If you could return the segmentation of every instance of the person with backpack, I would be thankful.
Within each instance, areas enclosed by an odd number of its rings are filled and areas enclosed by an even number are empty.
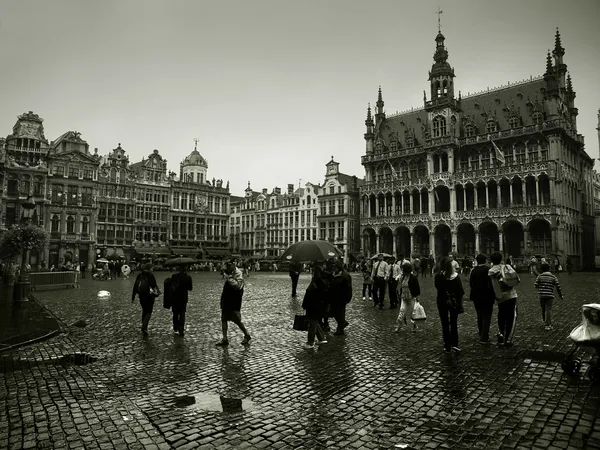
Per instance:
[[[488,272],[492,285],[498,306],[498,345],[508,347],[512,346],[517,317],[517,300],[518,296],[515,288],[520,282],[517,272],[509,265],[501,264],[503,255],[499,252],[494,252],[490,257],[492,265]]]
[[[542,310],[542,319],[544,323],[546,332],[547,331],[553,330],[552,321],[552,309],[554,298],[554,290],[556,289],[562,301],[563,296],[560,284],[558,278],[550,272],[550,268],[547,263],[540,266],[541,272],[537,277],[534,285],[538,292],[539,297]]]
[[[141,307],[142,307],[142,325],[141,329],[144,336],[148,336],[148,326],[152,313],[155,299],[160,293],[156,280],[152,272],[152,264],[148,263],[143,268],[142,272],[137,277],[133,286],[132,299],[132,304],[135,300],[135,296],[138,295]]]
[[[173,317],[173,328],[174,332],[178,332],[183,338],[185,329],[185,317],[188,300],[188,292],[193,289],[191,276],[186,271],[186,265],[180,265],[177,272],[171,276],[169,285],[171,302],[171,306]]]

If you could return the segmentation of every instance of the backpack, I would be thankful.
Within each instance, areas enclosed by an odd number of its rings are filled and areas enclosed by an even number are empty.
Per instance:
[[[144,274],[141,274],[140,277],[138,286],[137,291],[140,296],[146,296],[150,294],[150,290],[151,290],[149,282],[150,282],[148,276]]]
[[[508,264],[501,265],[501,272],[500,270],[501,276],[499,282],[500,287],[502,291],[510,290],[518,285],[521,281],[516,271]]]

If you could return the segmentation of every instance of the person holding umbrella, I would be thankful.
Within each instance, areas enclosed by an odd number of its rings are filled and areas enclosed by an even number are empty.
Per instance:
[[[346,306],[350,301],[352,297],[352,280],[350,275],[344,268],[343,260],[339,259],[334,262],[330,285],[330,297],[331,299],[330,314],[337,322],[337,328],[334,335],[343,335],[348,323],[345,318],[346,314]]]
[[[241,319],[241,307],[244,290],[244,281],[242,271],[236,267],[235,260],[230,260],[227,264],[224,272],[225,280],[220,303],[222,312],[221,319],[223,338],[215,345],[220,346],[227,346],[229,343],[227,334],[228,330],[228,321],[235,323],[244,334],[243,345],[249,344],[251,337]]]

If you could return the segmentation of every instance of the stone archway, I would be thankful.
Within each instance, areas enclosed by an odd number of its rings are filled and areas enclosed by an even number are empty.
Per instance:
[[[488,256],[492,253],[499,250],[499,235],[498,228],[496,224],[492,222],[483,222],[479,227],[479,252],[484,254]]]
[[[475,229],[471,223],[460,223],[457,228],[457,250],[460,256],[475,256]]]
[[[452,248],[452,242],[451,231],[448,225],[444,224],[440,224],[436,226],[434,231],[435,241],[435,254],[436,258],[447,256],[451,252]]]
[[[413,253],[414,253],[420,256],[427,256],[430,254],[429,243],[429,230],[423,225],[418,225],[414,228],[413,235]]]
[[[373,228],[367,228],[363,230],[363,253],[367,259],[375,255],[377,251],[376,244],[377,246],[376,238],[376,234]]]
[[[396,254],[393,256],[397,257],[401,254],[406,256],[410,255],[410,230],[405,226],[401,226],[396,229],[395,235],[396,243]]]
[[[552,236],[550,223],[543,219],[534,219],[528,223],[528,236],[529,234],[528,250],[532,250],[534,254],[546,255],[552,253]]]
[[[393,235],[391,229],[388,227],[382,227],[379,231],[379,252],[384,253],[393,254]]]
[[[524,241],[524,232],[523,225],[519,222],[515,220],[511,220],[504,223],[503,227],[503,246],[504,254],[513,257],[513,258],[522,256],[524,249],[525,242]]]

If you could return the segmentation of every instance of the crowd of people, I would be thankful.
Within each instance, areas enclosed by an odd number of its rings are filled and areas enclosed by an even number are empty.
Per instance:
[[[387,291],[390,309],[399,309],[394,331],[399,333],[406,329],[418,331],[418,321],[424,317],[415,314],[421,292],[418,275],[435,274],[436,304],[442,328],[443,348],[445,352],[462,352],[459,346],[458,317],[464,312],[465,290],[461,276],[461,264],[452,256],[443,257],[435,264],[427,258],[425,266],[420,259],[407,260],[403,255],[386,259],[380,253],[376,260],[364,262],[361,267],[363,279],[362,299],[372,301],[374,306],[383,310]],[[476,309],[479,341],[482,345],[491,345],[490,334],[494,305],[497,305],[497,345],[505,347],[512,347],[517,317],[517,292],[515,288],[520,282],[519,276],[510,263],[510,257],[503,262],[503,254],[495,252],[488,257],[482,254],[477,255],[464,278],[470,291],[468,296]],[[330,316],[337,321],[337,329],[334,335],[344,334],[344,330],[348,325],[345,315],[345,310],[352,297],[352,285],[350,277],[341,261],[334,260],[323,266],[314,266],[311,282],[304,296],[302,306],[305,310],[309,325],[305,348],[326,343]],[[530,271],[535,278],[535,287],[538,291],[543,321],[546,330],[552,330],[552,309],[555,290],[562,299],[562,293],[558,277],[552,273],[550,265],[545,259],[531,261]],[[299,269],[298,265],[289,267],[292,281],[292,297],[296,296]]]

